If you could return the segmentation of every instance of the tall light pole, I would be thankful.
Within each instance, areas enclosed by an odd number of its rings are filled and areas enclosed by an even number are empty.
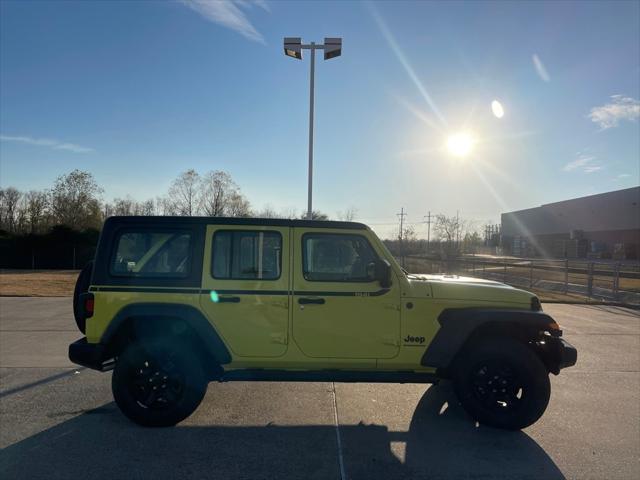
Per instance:
[[[324,38],[324,44],[316,44],[314,41],[309,44],[302,44],[302,39],[299,37],[284,37],[284,51],[286,56],[302,60],[302,50],[311,50],[310,73],[310,96],[309,119],[309,136],[308,159],[308,194],[307,217],[308,221],[312,219],[312,199],[313,177],[313,143],[314,121],[314,92],[315,88],[314,84],[315,76],[315,50],[324,50],[324,59],[327,60],[340,56],[342,47],[342,38]]]

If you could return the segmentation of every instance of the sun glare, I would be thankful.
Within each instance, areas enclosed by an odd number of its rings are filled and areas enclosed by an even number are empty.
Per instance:
[[[497,100],[493,100],[491,104],[492,113],[493,113],[495,117],[499,119],[503,117],[504,115],[504,109],[501,103]]]
[[[474,138],[470,133],[466,132],[459,132],[449,136],[447,140],[446,146],[448,151],[453,155],[459,157],[465,157],[469,155],[472,151],[476,142]]]

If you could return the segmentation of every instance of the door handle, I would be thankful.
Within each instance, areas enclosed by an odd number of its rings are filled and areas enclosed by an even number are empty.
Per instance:
[[[238,303],[241,301],[240,297],[236,296],[220,296],[218,300],[219,303]]]
[[[326,299],[322,298],[313,298],[303,297],[298,299],[298,303],[302,305],[307,304],[324,304]]]

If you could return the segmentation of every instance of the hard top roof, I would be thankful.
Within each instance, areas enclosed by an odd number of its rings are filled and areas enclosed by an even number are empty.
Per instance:
[[[356,222],[311,220],[258,218],[232,217],[176,216],[115,216],[107,218],[106,223],[112,224],[141,225],[192,224],[221,225],[271,226],[286,227],[320,228],[335,229],[368,229],[365,224]]]

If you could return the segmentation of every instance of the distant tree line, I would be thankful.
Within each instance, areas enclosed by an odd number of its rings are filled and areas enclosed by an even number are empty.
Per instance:
[[[254,210],[229,173],[218,170],[200,174],[193,169],[187,170],[174,179],[165,195],[141,201],[135,200],[129,196],[108,201],[102,201],[103,190],[90,172],[76,170],[58,177],[50,189],[23,192],[13,187],[0,189],[0,268],[79,268],[92,258],[101,226],[106,218],[113,216],[149,215],[244,217],[254,216],[266,218],[305,218],[306,214],[294,210],[279,212],[268,206],[260,210]],[[356,211],[351,209],[337,215],[346,220],[352,220]],[[328,215],[314,210],[312,217],[317,220],[327,220]]]
[[[229,217],[302,218],[306,215],[295,210],[279,212],[268,206],[260,210],[254,210],[229,173],[218,170],[201,174],[190,168],[173,181],[166,195],[141,201],[135,200],[129,196],[108,201],[100,200],[104,191],[89,172],[78,170],[59,176],[50,189],[22,192],[13,187],[0,189],[0,231],[6,234],[45,234],[55,226],[64,226],[76,231],[99,230],[105,219],[111,216],[149,215],[192,216],[196,215]],[[351,209],[337,215],[351,221],[356,213]],[[326,214],[314,210],[313,218],[318,220],[329,219]]]
[[[191,168],[174,179],[165,195],[138,201],[129,196],[108,201],[102,201],[103,190],[90,172],[78,170],[59,176],[50,189],[22,192],[12,187],[0,190],[0,268],[78,268],[92,258],[101,226],[105,219],[111,216],[149,215],[242,217],[281,218],[306,218],[306,212],[291,210],[278,212],[268,205],[256,211],[228,172],[216,170],[201,174]],[[395,238],[384,240],[387,247],[397,257],[427,253],[443,257],[454,257],[462,253],[474,253],[482,240],[471,224],[455,216],[437,215],[431,231],[431,239],[418,238],[413,227],[409,225]],[[357,210],[350,208],[336,214],[338,220],[354,221]],[[316,220],[330,219],[325,213],[314,211],[311,217]]]
[[[478,249],[484,243],[473,222],[467,221],[457,216],[450,216],[437,214],[432,227],[430,239],[418,238],[413,226],[405,226],[396,238],[384,240],[387,247],[394,256],[399,257],[413,255],[429,255],[440,258],[452,258],[462,254],[476,253]]]

